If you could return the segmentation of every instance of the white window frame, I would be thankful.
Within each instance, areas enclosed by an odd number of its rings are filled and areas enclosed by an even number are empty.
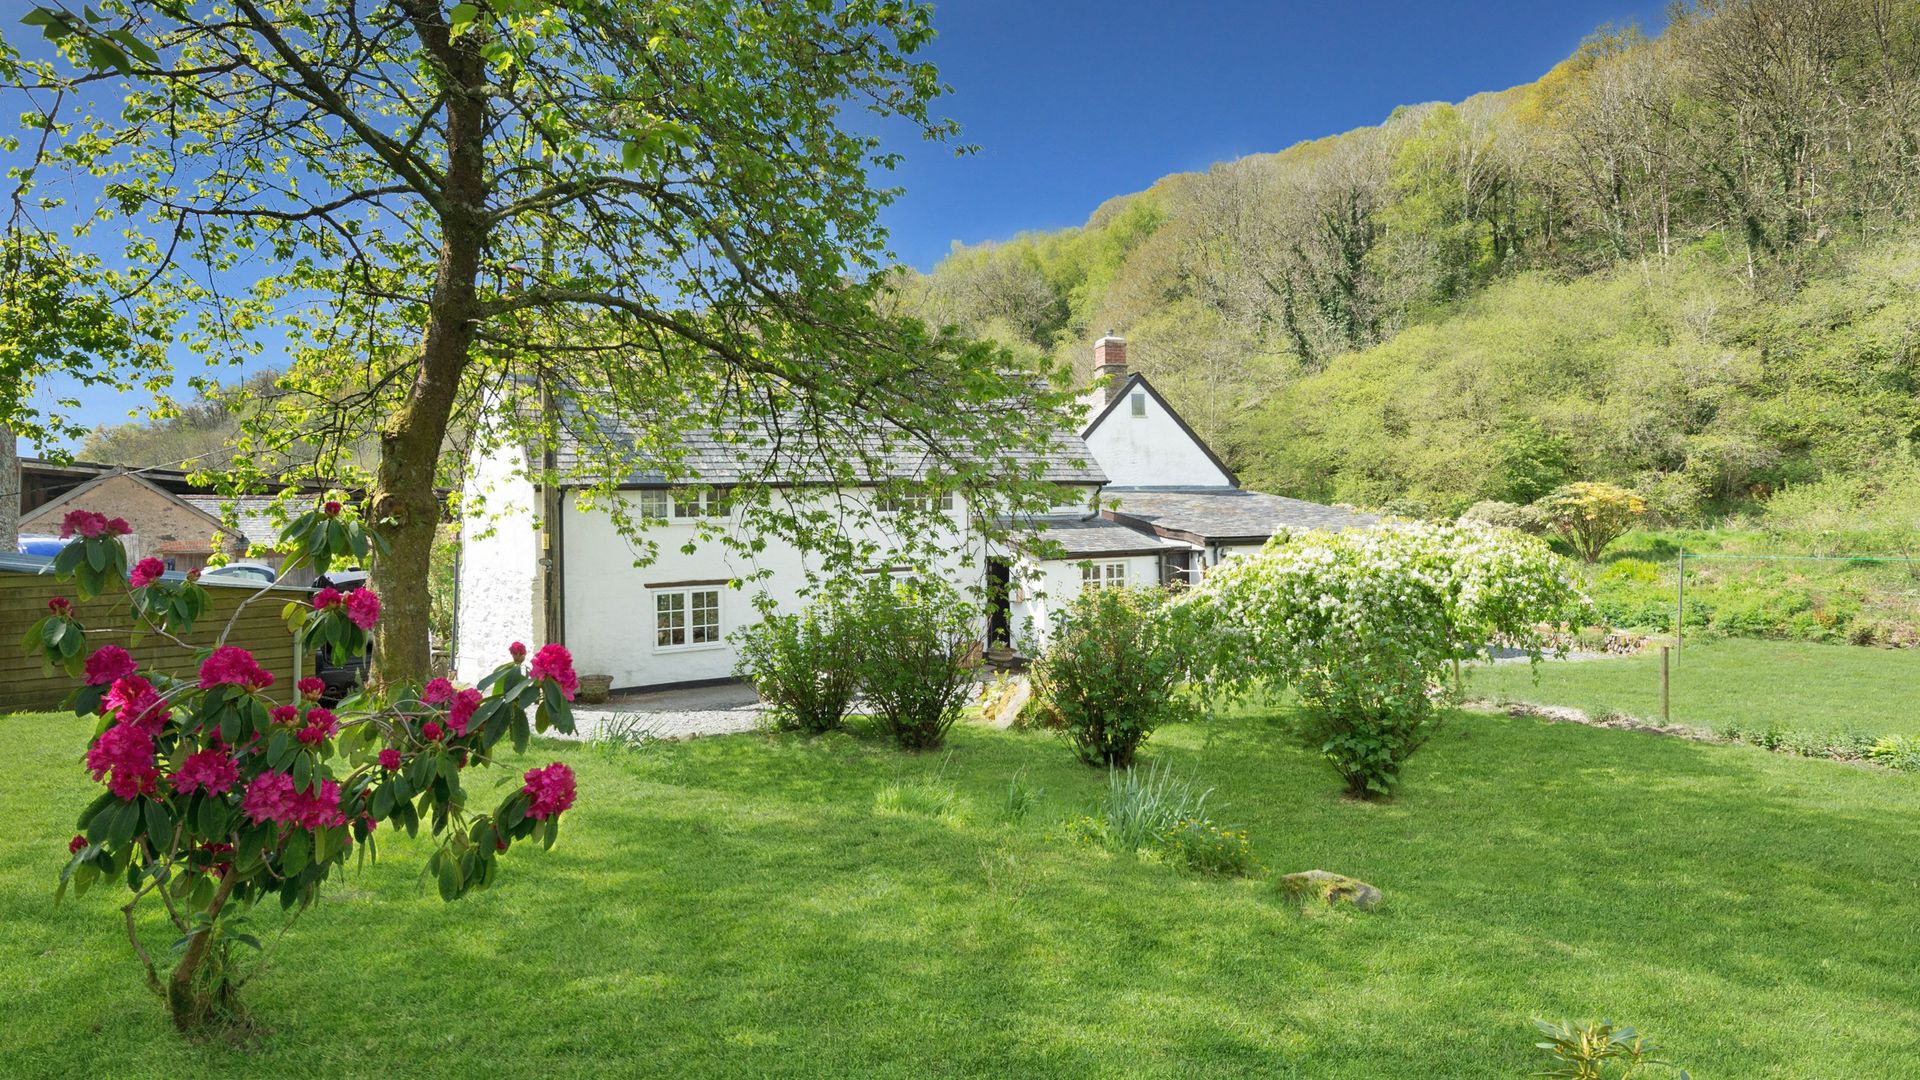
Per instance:
[[[1129,405],[1130,416],[1134,418],[1145,418],[1147,414],[1147,394],[1142,390],[1135,390],[1130,394]]]
[[[711,489],[702,490],[682,489],[643,489],[639,494],[642,516],[652,521],[689,521],[704,517],[723,516],[731,511],[730,502],[725,492]]]
[[[926,512],[937,508],[940,512],[951,512],[954,507],[954,498],[952,492],[944,492],[937,495],[922,493],[883,496],[878,499],[876,505],[877,512],[881,514],[896,514],[909,509],[919,512]]]
[[[654,652],[661,653],[708,650],[725,647],[726,606],[723,596],[725,589],[721,585],[651,588],[652,637]],[[662,642],[662,603],[676,598],[683,641],[679,643]],[[703,609],[712,611],[712,640],[696,641],[692,638],[703,623],[695,623],[696,612]],[[711,595],[710,605],[696,599]]]
[[[1084,561],[1081,565],[1081,586],[1083,590],[1105,588],[1126,588],[1128,583],[1127,564],[1125,560]]]

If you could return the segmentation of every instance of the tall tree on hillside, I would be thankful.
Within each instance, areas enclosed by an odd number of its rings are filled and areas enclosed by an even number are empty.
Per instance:
[[[773,528],[832,545],[841,534],[776,497],[782,479],[853,483],[905,452],[924,458],[929,483],[1013,502],[1044,503],[1035,454],[1065,418],[1066,394],[1032,390],[1041,373],[999,352],[877,312],[886,241],[876,216],[894,195],[867,175],[895,161],[845,115],[863,109],[944,141],[953,129],[929,110],[945,88],[916,54],[932,37],[929,6],[910,0],[358,0],[119,0],[104,13],[53,4],[29,15],[59,50],[49,61],[6,50],[4,70],[47,134],[41,167],[72,161],[101,179],[100,198],[39,215],[48,227],[101,220],[131,231],[130,260],[150,269],[141,313],[215,361],[248,359],[276,332],[287,342],[284,403],[250,423],[241,466],[303,439],[319,447],[316,472],[332,472],[359,431],[379,431],[371,510],[392,543],[373,573],[389,604],[375,662],[389,679],[425,673],[428,563],[454,439],[533,448],[530,470],[547,482],[569,466],[607,493],[639,460],[675,476],[682,433],[723,426],[741,460],[760,469],[734,496],[755,532]],[[540,463],[563,427],[588,449],[585,459]]]

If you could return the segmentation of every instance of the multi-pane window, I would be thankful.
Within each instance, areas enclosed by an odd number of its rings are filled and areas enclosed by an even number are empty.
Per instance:
[[[714,644],[721,641],[720,594],[718,589],[687,589],[655,592],[656,647],[661,649]]]
[[[653,520],[687,520],[701,517],[725,515],[731,507],[726,493],[716,491],[647,489],[639,493],[640,509],[644,517]]]
[[[1130,396],[1130,411],[1132,417],[1145,417],[1147,413],[1147,395],[1141,391],[1135,391]]]
[[[945,493],[938,495],[921,493],[907,495],[885,496],[879,500],[878,509],[880,513],[897,513],[907,510],[922,512],[937,508],[942,511],[951,511],[955,505],[952,493]]]
[[[1126,563],[1120,561],[1082,563],[1082,589],[1115,588],[1122,588],[1126,586]]]

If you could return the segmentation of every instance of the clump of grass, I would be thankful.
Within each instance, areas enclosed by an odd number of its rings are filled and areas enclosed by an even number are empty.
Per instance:
[[[614,716],[598,724],[588,738],[588,744],[605,758],[617,758],[645,751],[658,740],[651,727],[639,714],[623,713]]]
[[[1206,818],[1207,801],[1213,792],[1212,788],[1200,788],[1196,778],[1177,776],[1169,764],[1161,763],[1149,768],[1144,774],[1134,767],[1109,770],[1106,795],[1095,816],[1102,825],[1106,845],[1117,850],[1136,851],[1150,846],[1155,840],[1186,820]]]
[[[1004,810],[1007,820],[1018,823],[1025,820],[1038,803],[1045,798],[1045,788],[1029,783],[1026,778],[1026,769],[1021,769],[1014,774],[1009,783]]]

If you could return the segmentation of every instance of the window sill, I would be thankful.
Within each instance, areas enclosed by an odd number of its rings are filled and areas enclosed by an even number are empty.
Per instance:
[[[718,650],[727,648],[728,644],[724,639],[716,642],[694,644],[672,645],[662,645],[656,644],[653,649],[656,654],[672,654]]]

